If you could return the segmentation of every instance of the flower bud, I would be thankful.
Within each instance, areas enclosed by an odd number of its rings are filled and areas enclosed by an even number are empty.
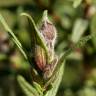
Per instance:
[[[44,38],[46,42],[46,46],[48,47],[49,55],[49,56],[51,60],[49,61],[52,61],[54,57],[54,47],[56,39],[57,34],[55,33],[57,33],[56,30],[55,26],[51,23],[53,22],[50,22],[47,16],[47,11],[44,11],[44,12],[42,20],[41,27],[39,29]]]
[[[46,65],[43,71],[44,72],[43,76],[45,80],[51,77],[53,73],[53,72],[55,69],[58,61],[58,57],[56,55],[54,59],[50,64],[48,64]]]
[[[37,45],[36,44],[35,51],[35,61],[37,65],[40,69],[41,70],[43,70],[46,64],[46,59],[45,52],[43,48]]]

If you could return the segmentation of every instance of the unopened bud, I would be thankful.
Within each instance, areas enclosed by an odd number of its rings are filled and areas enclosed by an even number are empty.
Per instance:
[[[47,11],[44,11],[42,21],[41,27],[39,29],[44,38],[46,42],[46,46],[48,47],[49,53],[49,58],[50,56],[52,60],[54,56],[53,57],[54,53],[54,47],[57,35],[56,29],[54,25],[53,25],[51,21],[50,22],[47,16]]]
[[[53,73],[53,72],[55,69],[58,61],[58,57],[56,55],[54,59],[50,64],[48,64],[46,65],[43,71],[45,73],[43,75],[44,79],[47,79],[51,77]]]
[[[35,61],[37,65],[40,69],[41,70],[43,70],[46,64],[46,59],[45,52],[43,48],[37,45],[36,44],[35,51]]]

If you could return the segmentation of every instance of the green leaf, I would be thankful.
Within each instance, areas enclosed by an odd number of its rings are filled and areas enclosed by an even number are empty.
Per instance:
[[[59,86],[61,82],[64,70],[64,65],[66,64],[63,62],[60,67],[58,71],[57,72],[57,73],[54,78],[54,81],[50,82],[52,83],[52,89],[48,91],[45,95],[46,96],[56,96],[56,94],[58,90]],[[51,80],[52,80],[52,79],[51,78]]]
[[[36,89],[33,87],[28,83],[27,82],[22,76],[18,76],[17,78],[18,82],[20,85],[23,91],[26,95],[27,96],[39,96],[39,95]]]
[[[34,33],[36,37],[34,38],[38,39],[39,44],[43,47],[46,53],[46,54],[48,58],[48,50],[46,44],[46,42],[44,38],[41,34],[36,25],[33,19],[29,14],[25,13],[21,13],[20,15],[22,16],[26,16],[31,22],[32,26],[34,29],[35,30]]]
[[[93,35],[89,35],[82,38],[77,42],[79,43],[76,43],[73,47],[69,48],[66,52],[62,53],[61,58],[60,56],[59,63],[57,64],[58,68],[60,65],[58,64],[61,64],[72,51],[76,49],[74,48],[79,48],[83,47],[86,43],[94,37],[96,36],[96,34],[91,34]]]
[[[42,88],[38,83],[34,82],[33,81],[33,85],[40,95],[41,96],[43,96],[43,89]]]
[[[90,26],[91,25],[90,27],[91,33],[92,34],[96,33],[96,14],[92,17],[91,22]],[[93,44],[96,49],[96,39],[95,35],[92,39]]]
[[[73,7],[75,8],[79,6],[81,4],[82,0],[73,0]]]
[[[0,15],[0,21],[3,25],[5,29],[11,37],[11,38],[17,46],[25,58],[28,59],[26,54],[25,51],[24,51],[22,46],[19,40],[18,39],[9,27],[1,14]]]
[[[71,38],[72,42],[77,43],[80,39],[81,37],[84,33],[87,28],[88,24],[88,21],[80,18],[81,19],[77,19],[75,22],[75,23],[73,27],[72,34]]]

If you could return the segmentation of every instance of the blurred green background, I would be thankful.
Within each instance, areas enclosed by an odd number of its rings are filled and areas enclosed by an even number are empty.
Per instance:
[[[57,29],[57,35],[58,35],[56,44],[55,49],[57,54],[59,54],[65,51],[72,46],[77,43],[80,39],[80,38],[85,36],[90,35],[96,32],[96,0],[0,0],[0,14],[2,14],[10,27],[14,32],[21,42],[24,47],[29,53],[31,56],[31,43],[30,38],[31,38],[28,31],[30,29],[27,22],[26,18],[22,18],[18,15],[22,12],[27,12],[31,14],[37,24],[39,22],[42,16],[43,11],[46,9],[48,10],[50,20],[53,22]],[[94,36],[91,41],[90,39],[83,48],[78,48],[71,53],[68,57],[66,63],[63,77],[57,96],[96,96],[96,40],[95,36]],[[11,41],[9,36],[5,31],[1,23],[0,24],[0,96],[24,96],[24,94],[21,89],[17,82],[16,77],[18,74],[22,74],[30,83],[30,66],[20,53],[18,49],[12,41]]]

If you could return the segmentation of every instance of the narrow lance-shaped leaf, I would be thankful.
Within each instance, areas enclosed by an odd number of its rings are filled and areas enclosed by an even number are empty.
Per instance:
[[[56,96],[58,89],[62,79],[64,71],[65,67],[64,69],[65,63],[66,62],[63,62],[60,67],[58,71],[58,74],[55,76],[53,81],[52,82],[52,89],[48,91],[45,95],[46,96]]]
[[[11,37],[11,38],[18,47],[21,52],[26,59],[28,59],[26,54],[22,47],[21,43],[20,42],[12,31],[9,27],[1,14],[0,15],[0,20],[3,25],[5,29]]]
[[[74,50],[76,49],[74,48],[79,48],[84,46],[87,42],[88,41],[91,39],[92,39],[93,36],[96,36],[94,33],[93,35],[89,35],[85,37],[82,38],[82,40],[81,38],[77,44],[76,44],[71,48],[70,48],[65,52],[61,55],[55,70],[53,74],[55,74],[55,71],[59,69],[58,68],[60,67],[60,64],[62,64],[68,55]]]
[[[19,15],[24,16],[29,17],[27,18],[31,21],[31,25],[32,24],[35,31],[34,35],[35,33],[37,40],[38,38],[38,41],[40,44],[44,49],[46,53],[47,58],[48,56],[48,50],[46,44],[46,42],[44,38],[41,34],[36,25],[33,19],[29,14],[25,13],[22,13]]]
[[[23,91],[26,95],[27,96],[39,96],[39,95],[36,89],[33,87],[28,83],[27,82],[22,76],[18,76],[17,79]]]
[[[44,91],[42,87],[36,82],[33,82],[33,85],[36,90],[37,90],[40,95],[41,96],[43,96],[43,91]]]

